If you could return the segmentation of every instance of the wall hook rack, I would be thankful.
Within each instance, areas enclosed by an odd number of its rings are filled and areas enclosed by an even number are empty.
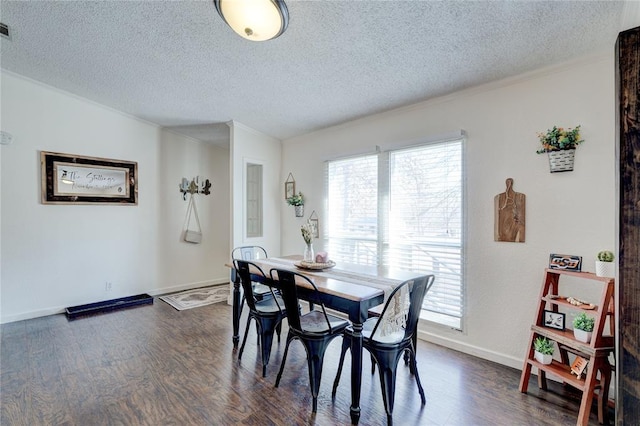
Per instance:
[[[187,201],[186,200],[187,194],[199,194],[210,195],[211,191],[210,190],[212,185],[209,179],[205,179],[202,183],[199,175],[190,181],[183,177],[179,186],[179,190],[183,195],[183,200]]]

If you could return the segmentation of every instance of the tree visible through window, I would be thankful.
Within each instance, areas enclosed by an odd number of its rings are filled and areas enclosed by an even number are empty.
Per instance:
[[[374,265],[387,265],[417,272],[432,273],[437,277],[423,305],[422,318],[456,328],[461,328],[463,301],[462,250],[463,242],[462,140],[456,140],[383,153],[328,162],[327,168],[328,246],[333,258],[344,262]]]

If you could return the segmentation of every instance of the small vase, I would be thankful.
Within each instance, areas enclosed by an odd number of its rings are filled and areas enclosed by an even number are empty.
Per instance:
[[[312,243],[308,243],[305,247],[303,260],[306,262],[310,262],[311,263],[315,262],[315,257],[313,245]]]
[[[304,215],[304,205],[296,205],[295,207],[294,205],[295,212],[295,216],[298,217],[303,217]]]

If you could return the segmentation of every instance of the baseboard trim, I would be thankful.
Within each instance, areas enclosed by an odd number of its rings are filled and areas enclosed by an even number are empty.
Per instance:
[[[221,278],[197,282],[182,284],[145,291],[139,289],[131,293],[133,294],[142,292],[154,296],[186,290],[214,285],[229,283],[229,277]],[[65,313],[65,310],[68,305],[52,307],[1,317],[0,324],[2,324],[31,319],[40,317]],[[115,297],[124,297],[128,295],[124,294],[122,295],[109,295],[109,297],[105,297],[105,300]],[[91,301],[84,301],[87,303],[98,302],[95,300]],[[81,301],[77,304],[85,303]]]
[[[522,370],[523,363],[523,359],[521,359],[468,344],[428,332],[422,331],[418,331],[418,338],[439,345],[467,354],[484,359],[519,370]]]

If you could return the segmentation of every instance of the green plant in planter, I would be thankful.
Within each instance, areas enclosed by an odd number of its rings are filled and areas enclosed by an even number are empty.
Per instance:
[[[594,327],[595,322],[595,318],[588,316],[583,312],[576,316],[573,321],[573,328],[587,332],[592,332]]]
[[[559,128],[555,126],[551,129],[548,129],[546,133],[538,133],[537,135],[542,146],[539,150],[535,151],[539,154],[545,153],[553,151],[558,151],[574,149],[585,140],[580,139],[580,124],[573,129],[565,129],[561,127]]]
[[[534,349],[544,355],[553,355],[554,351],[554,346],[552,341],[544,337],[538,336],[534,341]]]
[[[303,194],[300,192],[297,194],[295,194],[290,197],[286,199],[287,203],[292,206],[299,206],[304,205],[304,198]]]
[[[597,254],[597,258],[599,261],[606,262],[613,262],[615,257],[613,253],[613,252],[604,250],[606,251],[601,251]]]

